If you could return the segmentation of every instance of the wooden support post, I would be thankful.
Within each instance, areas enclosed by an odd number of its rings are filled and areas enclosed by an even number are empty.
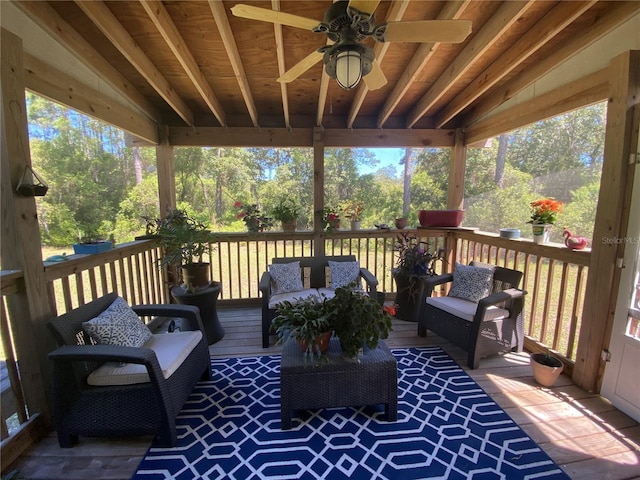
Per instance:
[[[54,339],[46,327],[46,322],[55,316],[48,292],[42,258],[39,228],[34,197],[24,197],[15,191],[25,167],[31,166],[25,95],[22,39],[2,28],[0,45],[2,67],[0,71],[1,109],[0,127],[1,131],[1,206],[2,210],[0,260],[3,270],[22,270],[24,277],[24,288],[6,297],[11,323],[12,336],[20,365],[20,375],[29,415],[40,413],[46,420],[49,416],[47,397],[51,383],[48,353],[55,348]]]
[[[323,256],[325,253],[325,237],[323,229],[322,216],[322,211],[324,207],[324,132],[322,127],[314,128],[313,135],[314,180],[314,235],[313,239],[314,245],[313,251],[315,256]]]
[[[640,51],[629,51],[614,58],[609,65],[609,98],[605,139],[604,158],[599,198],[596,214],[591,257],[585,295],[582,321],[573,376],[574,383],[588,391],[597,390],[604,367],[601,357],[601,350],[607,347],[614,316],[619,270],[616,266],[618,244],[627,225],[622,225],[623,213],[630,208],[625,202],[626,181],[633,181],[627,174],[633,131],[633,105],[640,103]]]
[[[447,203],[448,209],[455,210],[463,208],[465,169],[467,148],[464,144],[464,134],[462,129],[456,129],[455,134],[454,146],[451,149],[450,169],[449,173],[448,196]]]
[[[157,168],[160,217],[164,217],[165,215],[176,207],[175,170],[173,147],[169,144],[168,127],[164,126],[160,132],[160,142],[156,149]]]

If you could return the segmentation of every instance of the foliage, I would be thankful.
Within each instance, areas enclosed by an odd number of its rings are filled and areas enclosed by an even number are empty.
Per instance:
[[[295,302],[285,301],[278,304],[277,309],[277,316],[272,320],[272,325],[281,343],[284,343],[287,339],[292,338],[300,342],[307,342],[307,347],[303,354],[305,360],[313,360],[322,356],[319,347],[315,341],[318,336],[333,329],[330,318],[330,312],[325,301],[321,301],[315,295],[305,299],[301,299]]]
[[[164,254],[160,261],[160,265],[168,265],[180,263],[184,266],[198,262],[202,262],[203,257],[209,246],[209,242],[213,240],[211,235],[206,226],[192,218],[183,210],[173,210],[166,217],[147,221],[147,234],[157,236],[161,247],[164,249]]]
[[[379,304],[377,300],[356,289],[355,283],[335,290],[335,296],[325,302],[335,334],[339,337],[343,353],[349,357],[356,357],[365,344],[370,349],[376,348],[380,339],[387,338],[389,333],[392,329],[391,315]]]
[[[258,204],[245,205],[238,201],[233,205],[240,210],[236,217],[243,220],[249,232],[261,232],[273,226],[273,219],[263,215]]]
[[[551,198],[542,199],[536,200],[530,203],[532,209],[531,218],[527,223],[536,224],[555,224],[557,220],[557,214],[563,211],[563,203]]]
[[[275,220],[286,223],[297,220],[300,211],[300,207],[297,202],[293,197],[287,195],[279,198],[278,202],[271,210],[272,215]]]
[[[346,217],[352,221],[356,222],[361,220],[361,216],[364,210],[364,204],[362,201],[348,200],[341,203],[341,208]]]
[[[445,250],[441,247],[435,254],[428,251],[429,245],[425,242],[420,242],[415,236],[408,233],[399,233],[396,238],[396,242],[394,248],[398,255],[397,260],[397,271],[399,275],[409,276],[416,275],[435,275],[435,266],[438,261],[444,261]]]
[[[338,229],[340,225],[340,219],[339,210],[334,207],[330,206],[325,206],[322,212],[322,223],[323,221],[322,229],[328,233],[331,233]]]

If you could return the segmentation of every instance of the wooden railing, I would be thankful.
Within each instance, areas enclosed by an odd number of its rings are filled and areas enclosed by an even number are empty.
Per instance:
[[[527,290],[525,319],[526,349],[533,351],[551,349],[563,356],[570,368],[575,357],[590,256],[590,250],[573,252],[560,245],[537,245],[528,240],[508,240],[494,235],[463,229],[414,229],[402,231],[428,243],[432,252],[443,246],[448,252],[448,262],[439,267],[444,271],[452,271],[455,262],[467,263],[476,260],[524,271],[523,289]],[[326,255],[352,254],[379,279],[379,291],[386,291],[388,299],[393,300],[396,288],[390,272],[396,263],[395,243],[399,232],[395,230],[363,230],[359,231],[338,231],[331,235],[315,237],[312,232],[248,234],[244,233],[219,234],[210,251],[211,277],[223,283],[219,304],[257,304],[259,300],[258,281],[273,257],[312,256],[315,250],[314,242],[323,241]],[[146,240],[120,245],[110,251],[95,255],[75,255],[61,263],[45,263],[45,272],[52,304],[58,315],[111,291],[115,291],[130,303],[168,303],[170,299],[164,273],[156,267],[160,252],[153,241]],[[20,377],[9,332],[15,319],[7,307],[6,297],[22,291],[22,272],[2,272],[2,338],[6,368],[2,368],[3,382],[2,415],[4,420],[13,415],[13,423],[23,423],[28,417],[26,410],[22,407]],[[3,421],[2,438],[9,433]],[[10,396],[5,399],[5,389]]]

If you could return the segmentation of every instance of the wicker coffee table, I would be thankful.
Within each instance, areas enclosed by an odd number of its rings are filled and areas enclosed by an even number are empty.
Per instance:
[[[380,341],[376,349],[370,350],[365,348],[363,355],[358,359],[343,358],[339,340],[333,337],[326,353],[328,361],[306,362],[296,342],[292,340],[286,342],[283,347],[280,369],[281,403],[281,429],[286,430],[291,428],[291,410],[303,410],[340,407],[385,404],[385,413],[388,421],[397,421],[397,362],[384,342]]]

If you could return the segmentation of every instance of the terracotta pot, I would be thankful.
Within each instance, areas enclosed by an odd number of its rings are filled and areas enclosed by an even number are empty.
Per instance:
[[[398,229],[403,229],[406,227],[407,223],[407,219],[403,217],[399,217],[401,218],[396,218],[394,224],[395,222],[395,227]]]
[[[288,222],[282,222],[282,230],[285,232],[295,232],[296,228],[296,220],[292,220]]]
[[[329,331],[319,335],[314,338],[313,344],[318,346],[321,353],[325,352],[329,346],[330,341],[333,331]],[[297,342],[299,347],[302,352],[306,351],[309,345],[309,340],[298,340]]]
[[[548,356],[543,353],[532,353],[530,356],[530,365],[531,365],[535,381],[542,386],[547,387],[551,387],[556,381],[563,370],[563,363],[558,359],[552,356]]]

